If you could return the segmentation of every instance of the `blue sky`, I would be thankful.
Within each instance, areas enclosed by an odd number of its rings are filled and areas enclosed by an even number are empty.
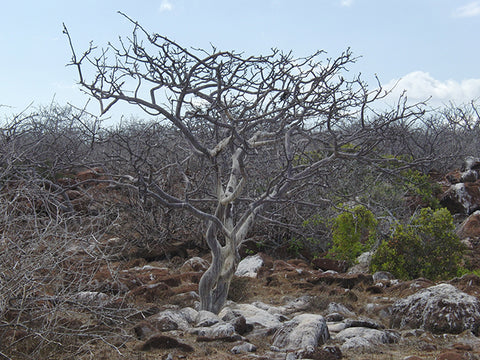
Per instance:
[[[458,104],[480,98],[480,1],[462,0],[239,0],[144,0],[130,1],[88,0],[72,1],[62,0],[26,1],[19,0],[4,2],[0,16],[0,116],[17,113],[33,102],[33,106],[49,105],[53,98],[60,104],[71,103],[81,108],[89,98],[78,89],[75,69],[65,66],[71,58],[66,37],[62,33],[62,22],[67,25],[78,52],[87,48],[90,40],[101,46],[122,36],[129,36],[132,26],[116,11],[121,10],[138,21],[150,32],[156,32],[169,37],[186,46],[209,48],[211,43],[221,50],[235,50],[254,55],[265,54],[273,47],[302,56],[308,55],[319,49],[324,49],[329,57],[335,57],[349,47],[359,59],[350,69],[352,75],[361,72],[364,79],[374,87],[376,74],[387,88],[402,79],[395,90],[396,95],[405,87],[412,102],[432,96],[432,105],[437,106],[452,101]],[[139,114],[135,108],[123,105],[110,114],[115,120],[122,115]],[[92,104],[88,110],[99,113],[96,104]]]

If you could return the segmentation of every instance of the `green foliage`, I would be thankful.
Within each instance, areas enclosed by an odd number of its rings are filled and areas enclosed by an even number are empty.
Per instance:
[[[294,255],[297,256],[299,256],[301,252],[304,248],[304,244],[303,243],[300,239],[294,237],[290,239],[288,243],[288,251]]]
[[[439,201],[435,195],[440,190],[438,185],[431,179],[429,175],[415,169],[400,170],[400,168],[405,166],[412,162],[414,158],[410,155],[405,154],[401,155],[385,155],[381,156],[387,161],[383,164],[383,168],[397,170],[402,180],[396,184],[392,184],[392,190],[399,193],[403,193],[402,197],[405,195],[418,199],[420,203],[421,207],[429,207],[433,209],[439,209],[440,205]]]
[[[378,223],[372,212],[363,206],[359,205],[352,209],[344,211],[335,218],[333,222],[332,235],[332,239],[333,245],[329,252],[329,256],[339,260],[345,260],[352,264],[354,263],[356,258],[363,252],[370,249],[375,241]]]
[[[439,200],[435,197],[435,193],[438,189],[438,185],[432,182],[429,175],[421,172],[417,170],[409,169],[401,173],[405,180],[404,184],[404,188],[407,193],[419,198],[422,204],[433,209],[437,209],[441,206]]]
[[[381,157],[388,161],[385,166],[386,167],[391,169],[395,169],[405,165],[406,164],[410,163],[414,160],[413,159],[412,155],[404,154],[396,155],[386,154]]]
[[[444,208],[435,211],[430,208],[425,208],[407,225],[398,225],[389,240],[382,243],[372,259],[371,266],[371,271],[388,271],[402,279],[412,279],[424,277],[434,280],[451,278],[458,275],[461,270],[461,259],[465,250],[458,237],[455,233],[455,228],[451,214]]]

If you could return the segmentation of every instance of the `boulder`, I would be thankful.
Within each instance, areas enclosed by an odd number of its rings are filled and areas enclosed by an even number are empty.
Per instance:
[[[283,313],[286,314],[290,314],[306,310],[311,306],[311,297],[307,295],[305,295],[288,302],[283,308]]]
[[[269,312],[268,310],[262,309],[252,304],[231,304],[223,309],[218,316],[223,319],[231,317],[240,316],[244,316],[247,326],[260,327],[269,330],[274,330],[282,325],[282,320],[284,320],[284,316],[282,314]]]
[[[458,227],[457,232],[458,236],[462,239],[471,238],[480,238],[480,210],[477,210],[472,214]]]
[[[392,309],[391,325],[396,328],[410,328],[414,329],[419,328],[429,331],[436,334],[448,333],[457,334],[470,329],[474,334],[478,334],[480,322],[480,303],[478,299],[459,290],[451,284],[441,284],[420,290],[416,293],[398,301],[393,304]]]
[[[198,313],[197,311],[191,308],[185,308],[180,310],[166,310],[159,313],[150,317],[146,320],[159,331],[170,331],[179,329],[180,330],[187,330],[191,328],[197,319]]]
[[[480,209],[480,182],[478,179],[476,182],[468,183],[458,183],[450,186],[448,190],[441,196],[440,203],[450,211],[451,213],[470,214],[479,209]]]
[[[478,172],[475,170],[468,170],[466,171],[461,173],[460,182],[474,182],[478,180]]]
[[[329,314],[339,314],[347,317],[351,317],[355,316],[354,312],[348,309],[345,305],[333,302],[330,302],[326,310]]]
[[[204,310],[200,310],[202,311],[199,311],[197,316],[196,319],[196,326],[199,327],[208,327],[216,324],[220,322],[220,318],[215,314],[209,311]]]
[[[350,327],[341,331],[335,336],[335,340],[343,342],[340,348],[342,352],[348,351],[349,350],[372,351],[376,350],[379,345],[392,343],[396,342],[400,339],[400,335],[395,332],[387,330],[382,330],[360,327]]]
[[[248,256],[241,261],[238,265],[235,275],[241,277],[249,277],[256,278],[261,267],[263,266],[264,262],[263,258],[258,254],[252,256]]]
[[[469,156],[465,158],[464,163],[464,168],[466,171],[469,170],[480,170],[480,158],[471,156]]]
[[[371,260],[373,256],[373,252],[365,252],[361,254],[360,254],[357,259],[357,263],[349,269],[348,268],[348,273],[350,274],[363,273],[368,273]]]
[[[233,325],[229,323],[221,322],[208,327],[201,327],[193,328],[191,331],[192,334],[196,334],[200,338],[199,341],[210,341],[226,339],[227,338],[236,339],[235,335],[237,335],[235,329]]]
[[[328,313],[325,317],[327,321],[328,322],[333,323],[337,323],[343,321],[345,318],[345,316],[339,313],[334,312],[332,313]]]
[[[273,346],[286,350],[306,350],[313,351],[317,346],[325,343],[330,338],[326,322],[323,316],[314,314],[301,314],[286,322],[276,331],[273,337]]]

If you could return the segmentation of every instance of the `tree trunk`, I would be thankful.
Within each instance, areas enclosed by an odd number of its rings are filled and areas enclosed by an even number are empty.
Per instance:
[[[234,239],[226,239],[226,246],[217,246],[211,247],[212,251],[212,262],[209,268],[202,277],[199,284],[200,309],[209,311],[216,314],[220,312],[226,302],[231,281],[236,269],[238,258]],[[207,239],[207,242],[216,241],[216,239]]]

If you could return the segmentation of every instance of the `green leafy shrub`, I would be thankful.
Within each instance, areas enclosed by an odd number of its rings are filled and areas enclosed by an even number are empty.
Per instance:
[[[304,244],[301,240],[301,239],[293,237],[288,242],[288,248],[287,248],[290,253],[298,257],[303,249],[304,249]]]
[[[434,184],[431,179],[429,175],[416,170],[409,169],[401,173],[405,180],[404,183],[404,190],[409,194],[418,198],[425,207],[429,207],[434,209],[438,209],[440,207],[440,203],[435,194],[438,190],[438,184]]]
[[[455,233],[455,228],[451,214],[444,208],[435,211],[430,208],[423,208],[418,215],[413,218],[410,224],[404,225],[398,225],[389,240],[382,242],[372,259],[371,266],[371,271],[388,271],[402,279],[412,279],[424,277],[434,280],[445,279],[456,276],[462,271],[461,264],[462,256],[465,250],[458,237]]]
[[[375,241],[376,237],[378,223],[372,212],[363,206],[360,205],[343,212],[336,217],[333,222],[332,233],[332,239],[333,245],[329,252],[329,256],[339,260],[345,260],[352,264],[361,253],[371,248]]]

